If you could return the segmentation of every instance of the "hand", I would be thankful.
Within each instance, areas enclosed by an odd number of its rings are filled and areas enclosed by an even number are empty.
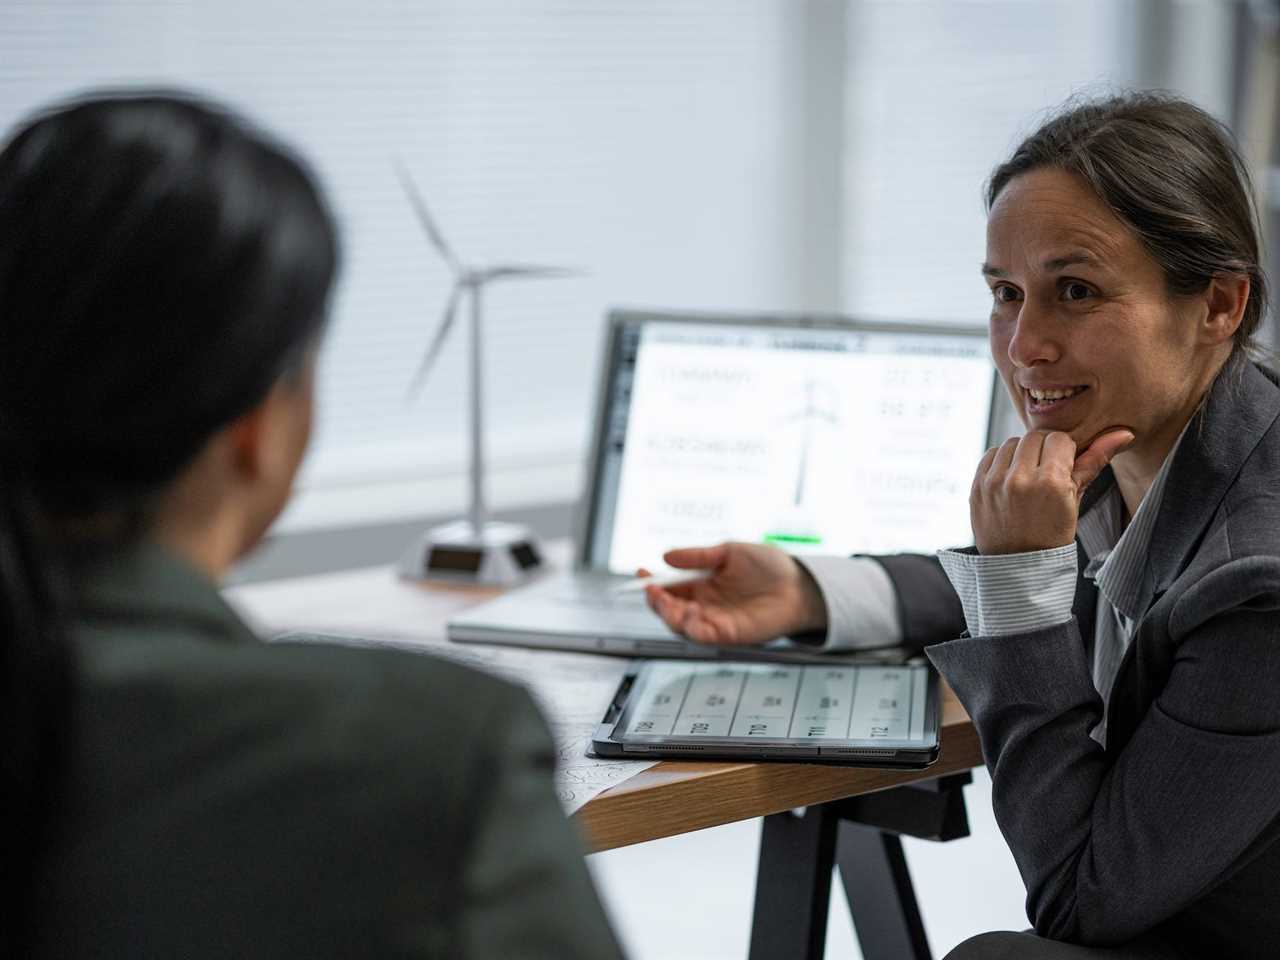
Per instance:
[[[792,557],[776,547],[745,543],[725,543],[712,547],[675,549],[664,554],[664,561],[677,569],[713,569],[710,579],[663,588],[651,585],[644,590],[650,607],[673,630],[698,643],[732,645],[759,644],[783,635],[826,627],[825,604],[813,579]]]
[[[978,467],[970,495],[971,521],[979,554],[1008,554],[1049,549],[1071,543],[1075,537],[1079,504],[1085,490],[1114,456],[1133,443],[1134,434],[1126,428],[1112,428],[1099,435],[1077,454],[1076,444],[1066,432],[1034,430],[1021,438],[1010,438],[1001,447],[988,450]]]

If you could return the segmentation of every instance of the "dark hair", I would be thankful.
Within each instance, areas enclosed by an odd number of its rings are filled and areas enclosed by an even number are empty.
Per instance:
[[[1070,172],[1084,180],[1121,220],[1128,224],[1163,270],[1170,293],[1181,296],[1202,292],[1216,275],[1245,275],[1250,281],[1249,299],[1234,344],[1237,351],[1249,347],[1267,309],[1268,285],[1263,268],[1258,213],[1248,170],[1228,129],[1203,109],[1170,94],[1140,92],[1070,103],[1017,146],[1011,158],[994,169],[985,190],[988,210],[1013,178],[1036,169],[1050,167]]]
[[[9,819],[0,832],[0,859],[9,890],[28,888],[57,791],[74,702],[72,656],[63,633],[57,529],[68,521],[144,516],[149,501],[181,472],[217,429],[253,408],[321,335],[337,256],[335,229],[311,176],[290,153],[225,110],[182,94],[95,95],[42,112],[19,127],[0,154],[0,681],[0,724],[4,745],[0,785],[9,801]],[[6,923],[0,952],[16,955],[24,932]]]

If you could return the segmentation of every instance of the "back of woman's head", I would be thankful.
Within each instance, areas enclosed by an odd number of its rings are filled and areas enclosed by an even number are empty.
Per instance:
[[[301,363],[323,327],[336,258],[334,225],[309,175],[293,156],[228,113],[183,95],[93,96],[41,113],[20,127],[0,152],[0,664],[3,783],[12,814],[0,834],[0,860],[10,889],[24,889],[38,850],[65,746],[72,675],[62,634],[54,531],[77,528],[136,531],[138,523],[96,524],[101,517],[137,519],[219,428],[252,409],[290,368]],[[10,926],[0,931],[13,947],[22,933]]]
[[[1227,275],[1248,276],[1250,283],[1249,301],[1234,340],[1237,351],[1249,347],[1267,309],[1268,286],[1263,267],[1258,215],[1249,174],[1229,130],[1204,110],[1173,95],[1141,92],[1069,103],[1017,146],[1011,158],[996,168],[987,184],[986,200],[989,209],[1012,179],[1034,169],[1057,168],[1079,176],[1139,237],[1147,251],[1162,267],[1170,294],[1187,295],[1203,292],[1213,277]]]
[[[333,228],[309,178],[296,161],[224,112],[179,97],[139,96],[88,99],[41,116],[20,130],[0,155],[0,424],[8,449],[19,449],[34,495],[53,512],[75,514],[134,507],[139,497],[170,480],[216,428],[251,407],[314,336],[322,321],[335,259]]]

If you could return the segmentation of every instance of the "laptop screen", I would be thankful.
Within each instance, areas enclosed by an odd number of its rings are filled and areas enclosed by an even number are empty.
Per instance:
[[[983,330],[846,322],[722,321],[623,314],[615,317],[583,561],[587,567],[630,575],[639,566],[662,570],[661,553],[675,546],[709,544],[728,539],[772,543],[791,552],[828,554],[924,552],[972,542],[967,499],[974,471],[988,441],[995,377]]]

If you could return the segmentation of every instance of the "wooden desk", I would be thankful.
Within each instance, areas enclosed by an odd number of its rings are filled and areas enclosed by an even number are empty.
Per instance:
[[[866,768],[849,768],[804,764],[701,762],[662,762],[591,799],[575,816],[587,836],[592,850],[603,850],[850,797],[969,770],[983,763],[976,732],[959,701],[944,683],[944,707],[940,759],[926,770],[908,772]]]
[[[898,837],[892,830],[944,838],[954,827],[896,828],[892,810],[927,801],[937,816],[953,816],[959,802],[960,829],[968,833],[959,789],[937,801],[922,789],[896,790],[908,802],[881,804],[879,814],[865,806],[851,812],[850,799],[964,772],[983,763],[976,733],[958,700],[946,689],[939,761],[924,771],[898,771],[802,764],[718,762],[662,762],[629,776],[626,771],[641,767],[633,761],[617,761],[621,781],[581,806],[574,815],[594,852],[756,817],[765,817],[751,957],[821,957],[833,864],[841,864],[865,957],[929,956]],[[462,648],[445,640],[444,625],[449,616],[494,595],[494,590],[414,584],[398,580],[389,566],[235,587],[227,591],[228,599],[264,632],[300,630],[346,634],[453,656],[475,656],[515,674],[533,673],[548,663],[575,664],[608,678],[622,675],[625,659],[593,654],[557,654],[491,647]],[[600,703],[581,705],[598,720],[607,704],[607,693]],[[785,812],[804,807],[811,812],[802,818]],[[569,748],[580,753],[584,746],[577,742]]]

